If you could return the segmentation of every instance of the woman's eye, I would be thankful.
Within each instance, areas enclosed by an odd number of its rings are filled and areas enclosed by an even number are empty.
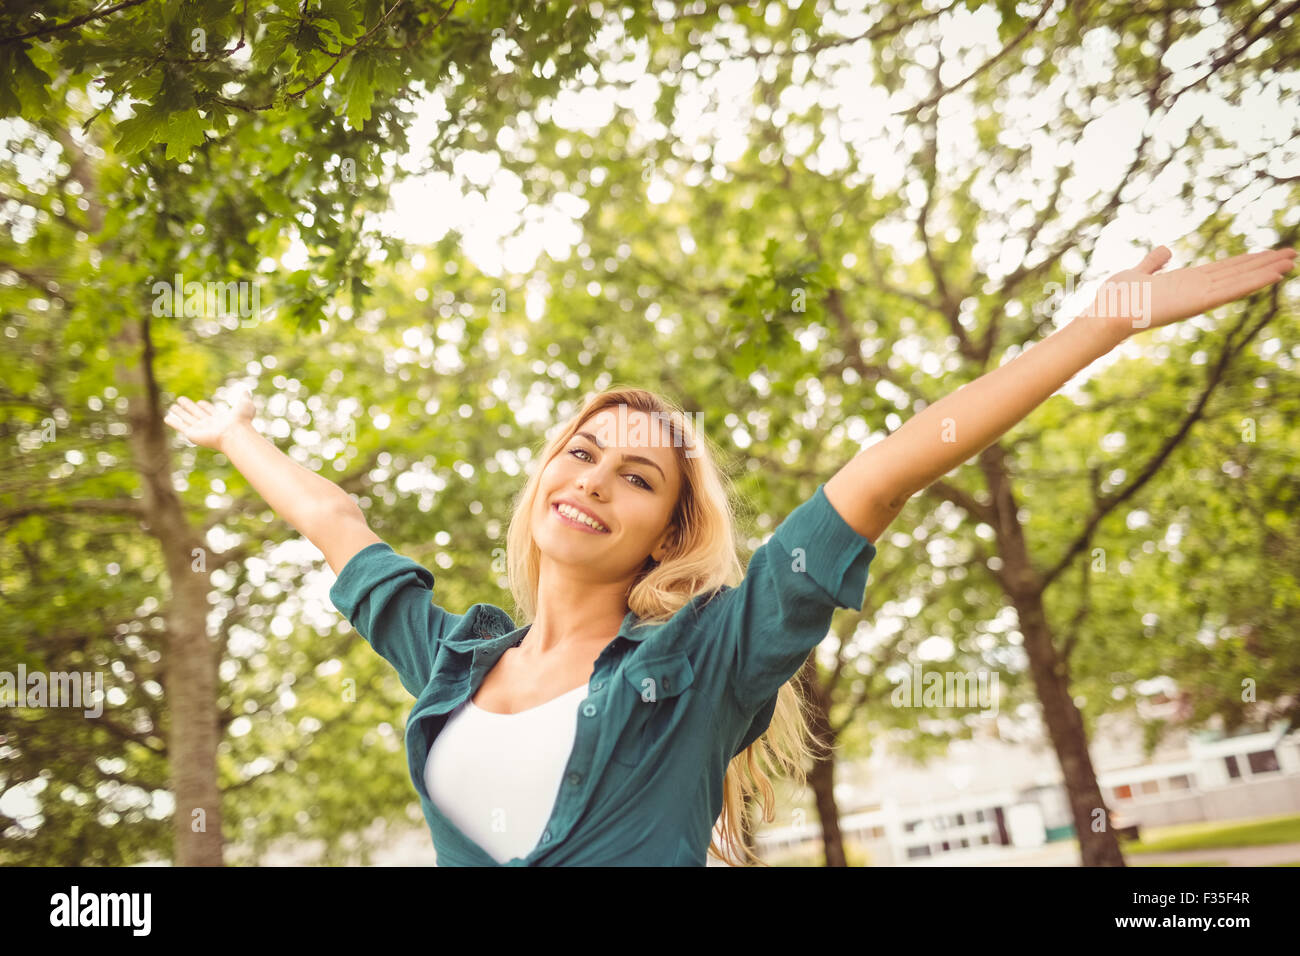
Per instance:
[[[581,448],[570,449],[569,454],[576,456],[580,454],[586,455],[588,459],[591,457],[589,452]],[[638,475],[631,475],[641,484],[639,485],[647,490],[653,490],[647,481]]]

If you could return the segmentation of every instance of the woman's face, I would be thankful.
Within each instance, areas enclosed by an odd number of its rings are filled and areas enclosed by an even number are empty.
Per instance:
[[[561,563],[590,566],[608,581],[636,575],[649,555],[661,561],[672,539],[667,526],[678,499],[681,476],[667,427],[644,412],[608,406],[589,418],[543,470],[533,514],[534,539],[543,555]],[[556,507],[563,499],[589,514],[604,527],[599,531],[561,515]]]

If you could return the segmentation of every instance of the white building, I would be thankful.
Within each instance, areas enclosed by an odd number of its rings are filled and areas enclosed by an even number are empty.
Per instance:
[[[1055,753],[1044,746],[1013,745],[997,740],[955,741],[946,757],[923,767],[881,753],[858,765],[837,768],[847,779],[864,773],[871,782],[865,786],[847,782],[836,787],[839,804],[851,810],[839,819],[842,834],[866,853],[871,865],[980,862],[1006,856],[1009,848],[1031,848],[1076,836]],[[1172,736],[1147,759],[1141,753],[1139,733],[1121,717],[1102,722],[1090,753],[1107,808],[1125,823],[1146,826],[1255,817],[1300,811],[1300,734],[1281,721],[1265,731],[1224,735],[1213,731]],[[815,818],[802,825],[761,830],[757,842],[767,858],[820,846],[821,824]]]

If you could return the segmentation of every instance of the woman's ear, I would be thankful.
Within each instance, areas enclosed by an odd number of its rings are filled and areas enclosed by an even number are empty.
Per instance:
[[[677,534],[677,528],[671,525],[661,538],[650,554],[656,563],[661,563],[667,552],[675,542]]]

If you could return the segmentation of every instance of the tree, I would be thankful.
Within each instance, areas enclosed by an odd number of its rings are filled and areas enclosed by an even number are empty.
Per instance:
[[[1165,120],[1189,93],[1211,85],[1229,99],[1298,59],[1284,10],[1266,15],[1248,5],[1225,3],[1196,11],[1093,4],[1011,18],[1002,4],[995,45],[952,65],[938,23],[957,20],[975,36],[974,3],[925,12],[916,4],[880,8],[849,31],[829,27],[814,6],[653,17],[628,32],[647,41],[649,70],[659,87],[654,125],[624,101],[597,127],[520,122],[513,137],[558,160],[541,170],[528,158],[501,157],[536,202],[566,191],[584,202],[576,260],[549,268],[547,317],[565,354],[612,355],[614,378],[647,372],[689,406],[714,410],[705,425],[732,438],[742,487],[769,529],[880,425],[887,429],[1035,341],[1063,311],[1050,285],[1073,287],[1107,226],[1146,197],[1189,206],[1202,222],[1177,249],[1194,262],[1247,250],[1240,224],[1209,204],[1253,184],[1286,184],[1266,149],[1242,149],[1201,118],[1171,144],[1158,141],[1148,115]],[[842,713],[817,721],[830,738],[871,716],[886,725],[919,725],[881,700],[893,666],[935,635],[954,645],[948,667],[993,671],[1031,689],[1060,764],[1085,865],[1123,865],[1090,759],[1085,716],[1116,708],[1113,698],[1079,700],[1071,687],[1113,681],[1114,667],[1088,651],[1087,607],[1121,599],[1088,577],[1091,549],[1146,547],[1121,523],[1170,482],[1193,436],[1239,426],[1241,411],[1226,395],[1247,365],[1276,387],[1288,366],[1258,351],[1262,331],[1271,328],[1285,356],[1295,325],[1276,292],[1204,317],[1195,346],[1161,336],[1133,345],[1142,376],[1093,380],[1078,401],[1061,394],[972,462],[932,485],[911,509],[912,534],[893,532],[872,573],[891,617],[912,606],[902,632],[872,643],[848,614],[815,700]],[[1126,161],[1099,183],[1083,185],[1079,161],[1035,162],[1035,153],[1081,139],[1115,101],[1140,105]],[[1188,72],[1173,76],[1164,61],[1178,41],[1198,34],[1224,20],[1230,36]],[[889,98],[837,96],[827,88],[866,58]],[[1016,87],[1056,96],[1049,137],[1033,140]],[[841,861],[829,767],[813,772],[831,862]],[[1282,472],[1287,429],[1271,414],[1263,472]],[[1201,654],[1161,658],[1159,672],[1203,682]],[[1295,657],[1273,640],[1257,645],[1270,673],[1294,673]],[[1257,246],[1294,244],[1296,223],[1278,211]],[[753,95],[722,103],[708,79],[752,62],[732,85]],[[1110,603],[1104,616],[1130,622],[1112,640],[1134,642],[1134,606]],[[973,730],[954,715],[943,732],[920,731],[922,748]],[[1161,176],[1179,158],[1195,170],[1171,196]],[[708,121],[724,116],[747,144],[739,156]],[[1122,428],[1131,439],[1124,451],[1099,453],[1096,441]],[[1232,618],[1277,615],[1242,593]],[[615,89],[628,85],[613,55],[601,79]],[[620,311],[646,320],[640,337],[609,317]],[[1109,50],[1115,68],[1090,76],[1086,62]],[[849,130],[883,126],[871,152]],[[1205,377],[1185,374],[1194,350],[1209,359]],[[1277,707],[1286,708],[1287,686],[1274,678],[1268,685]],[[1229,689],[1219,684],[1198,713],[1223,705]],[[1050,448],[1052,481],[1034,480]],[[1249,535],[1235,560],[1250,567]],[[1277,573],[1290,594],[1290,560]]]
[[[131,0],[106,7],[77,3],[8,6],[0,17],[0,109],[11,118],[3,172],[5,236],[0,246],[5,321],[6,487],[0,506],[5,522],[5,579],[19,614],[3,644],[17,659],[113,668],[132,720],[95,725],[116,737],[121,763],[85,760],[104,740],[94,729],[73,733],[54,712],[5,716],[11,763],[5,790],[46,777],[80,806],[112,797],[106,778],[148,793],[169,777],[174,803],[170,839],[180,865],[219,865],[224,839],[222,785],[246,783],[256,772],[219,766],[220,746],[236,702],[222,696],[225,645],[241,614],[231,606],[213,623],[214,573],[237,589],[248,586],[235,561],[258,551],[269,529],[257,529],[241,550],[209,554],[201,507],[177,488],[174,453],[161,417],[171,394],[206,390],[287,344],[262,330],[262,298],[303,330],[317,326],[343,294],[359,312],[378,261],[398,259],[402,248],[366,225],[400,171],[391,165],[415,94],[439,87],[452,115],[435,144],[434,161],[449,162],[504,105],[481,97],[494,43],[506,46],[525,87],[543,96],[588,61],[592,19],[580,8],[557,10],[522,4],[450,5],[306,3],[289,12],[266,3],[179,3],[145,6]],[[140,817],[130,838],[112,829],[117,810],[77,811],[78,827],[47,794],[38,839],[20,822],[4,821],[22,859],[120,862],[166,846],[158,827]],[[61,580],[109,581],[101,599],[71,602],[57,593]],[[290,271],[271,264],[294,246],[305,251],[306,264]],[[66,760],[40,745],[47,733],[70,740]],[[342,478],[357,487],[381,454]],[[235,482],[228,476],[207,482],[215,495]],[[85,550],[100,535],[112,551]]]

